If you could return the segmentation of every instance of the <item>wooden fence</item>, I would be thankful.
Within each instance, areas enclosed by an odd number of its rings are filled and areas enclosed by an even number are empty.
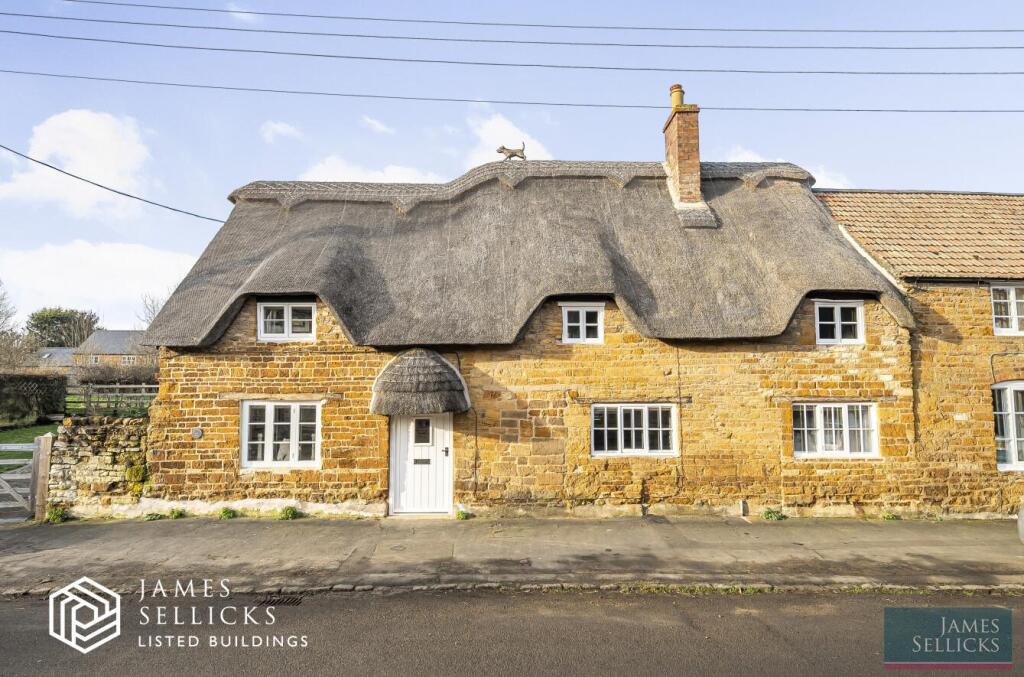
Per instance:
[[[150,404],[157,394],[158,385],[87,385],[68,387],[64,413],[68,416],[142,416],[146,414]]]

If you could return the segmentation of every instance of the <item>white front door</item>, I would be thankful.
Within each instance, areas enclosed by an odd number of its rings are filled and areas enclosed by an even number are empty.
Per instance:
[[[452,418],[450,413],[419,416],[391,416],[390,445],[390,484],[389,497],[391,513],[437,513],[450,514],[452,510],[453,496]]]

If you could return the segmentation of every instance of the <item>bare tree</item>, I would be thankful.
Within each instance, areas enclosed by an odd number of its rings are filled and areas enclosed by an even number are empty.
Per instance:
[[[6,290],[0,281],[0,370],[15,370],[25,365],[28,359],[37,347],[37,343],[30,336],[20,331],[15,320],[16,310]]]
[[[140,313],[137,313],[137,318],[148,327],[166,302],[168,295],[161,296],[153,294],[146,293],[141,296],[142,309]]]
[[[62,345],[76,347],[82,344],[95,330],[99,329],[97,318],[93,313],[87,314],[80,314],[73,317],[61,328],[61,332],[63,339]]]
[[[1,279],[0,281],[0,334],[16,331],[16,327],[15,321],[16,309],[11,301]]]
[[[21,332],[11,331],[0,334],[0,372],[16,371],[23,367],[31,365],[30,359],[39,346],[38,342],[31,336]]]

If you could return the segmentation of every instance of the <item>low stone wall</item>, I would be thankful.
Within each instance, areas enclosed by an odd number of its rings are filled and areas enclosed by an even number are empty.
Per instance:
[[[31,425],[46,414],[63,413],[67,382],[67,377],[60,375],[22,374],[6,374],[0,374],[0,427]]]
[[[81,417],[65,419],[58,430],[58,435],[51,452],[48,489],[48,503],[68,508],[75,512],[98,512],[97,508],[138,503],[147,479],[146,457],[148,440],[148,418]]]
[[[273,498],[221,500],[165,500],[158,496],[151,496],[147,458],[149,451],[149,418],[89,417],[64,418],[51,452],[48,485],[48,505],[65,507],[74,515],[83,517],[97,516],[137,517],[150,513],[166,513],[172,509],[181,509],[192,515],[215,515],[223,508],[230,508],[250,515],[275,514],[285,507],[294,507],[305,513],[326,516],[354,516],[383,517],[384,504],[359,501],[343,501],[328,503],[303,501],[292,498]]]

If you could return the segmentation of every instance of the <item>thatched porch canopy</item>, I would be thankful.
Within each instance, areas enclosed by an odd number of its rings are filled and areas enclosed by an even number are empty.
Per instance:
[[[401,353],[383,369],[373,385],[373,395],[370,406],[371,413],[383,415],[422,415],[449,412],[464,412],[470,408],[469,394],[465,382],[454,366],[435,351],[418,348]]]

